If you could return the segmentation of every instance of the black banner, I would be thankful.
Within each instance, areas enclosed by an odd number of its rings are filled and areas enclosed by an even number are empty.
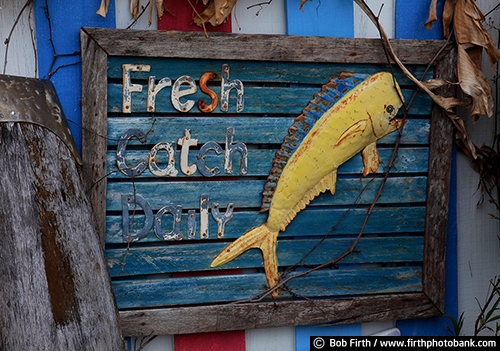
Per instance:
[[[398,337],[376,336],[345,337],[337,336],[310,336],[310,351],[328,351],[342,349],[375,348],[416,348],[420,349],[451,348],[472,348],[497,349],[497,342],[498,338],[492,336],[490,337]]]

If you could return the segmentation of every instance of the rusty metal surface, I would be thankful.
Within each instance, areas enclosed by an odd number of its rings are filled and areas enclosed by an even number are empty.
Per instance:
[[[78,163],[82,165],[82,162],[72,135],[62,109],[53,85],[51,81],[33,78],[20,77],[7,75],[0,75],[0,122],[15,122],[32,123],[48,129],[60,138],[70,150]]]

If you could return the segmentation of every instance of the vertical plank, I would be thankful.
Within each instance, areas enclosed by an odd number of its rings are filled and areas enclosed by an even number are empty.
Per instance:
[[[254,329],[246,330],[246,351],[295,351],[295,327],[281,327],[279,328],[274,328]]]
[[[325,1],[317,0],[307,1],[303,7],[303,11],[300,11],[300,0],[286,0],[287,35],[303,35],[326,36],[351,38],[354,36],[353,11],[353,0],[335,0]]]
[[[389,38],[394,38],[394,28],[395,0],[364,0],[374,13],[379,16],[379,21]],[[354,38],[378,38],[380,37],[378,29],[363,11],[355,3],[354,8]]]
[[[232,12],[232,33],[259,34],[286,34],[285,0],[274,0],[269,4],[262,4],[256,5],[256,1],[252,0],[238,0],[238,1]]]
[[[361,324],[345,324],[347,325],[331,326],[300,326],[295,328],[296,340],[296,351],[309,351],[310,347],[310,336],[361,336]]]
[[[428,18],[430,1],[399,0],[396,1],[395,18],[395,38],[401,39],[434,40],[442,39],[443,34],[442,25],[442,12],[445,0],[438,0],[437,10],[438,20],[434,22],[430,30],[425,27],[425,24]]]
[[[94,213],[98,232],[104,246],[105,241],[106,209],[106,203],[105,198],[107,182],[105,177],[106,173],[107,125],[107,95],[106,91],[107,73],[107,56],[95,42],[82,30],[81,37],[82,55],[87,55],[82,58],[83,65],[82,69],[90,74],[84,75],[82,79],[82,111],[83,115],[82,122],[83,127],[82,158],[84,164],[83,171],[83,184]]]
[[[32,41],[30,29],[35,27],[34,16],[30,15],[33,10],[33,5],[24,10],[24,11],[17,24],[18,29],[13,31],[10,40],[9,45],[4,45],[4,41],[13,27],[17,18],[25,3],[20,1],[10,1],[8,2],[2,2],[0,9],[0,31],[2,34],[2,45],[0,45],[0,62],[2,63],[0,72],[11,75],[31,77],[35,77],[37,64],[35,58],[36,43]],[[4,72],[5,58],[7,63]],[[8,54],[6,58],[6,51]]]
[[[106,18],[96,14],[96,10],[99,8],[100,0],[84,1],[57,1],[35,0],[35,10],[39,74],[40,78],[50,78],[53,83],[60,98],[62,107],[69,122],[69,125],[77,146],[80,151],[82,142],[81,133],[81,85],[77,83],[81,78],[79,29],[84,26],[110,28],[115,27],[115,17],[114,2],[110,3],[109,11]]]
[[[173,1],[168,3],[168,13],[167,11],[159,22],[158,20],[158,30],[172,30],[195,31],[203,32],[205,28],[198,27],[193,23],[193,19],[196,14],[188,1]],[[231,32],[231,20],[229,15],[228,20],[224,23],[215,27],[210,24],[205,25],[206,32]],[[195,4],[196,12],[201,13],[204,11],[205,7],[201,1],[191,1],[191,4]]]
[[[175,341],[175,351],[246,351],[245,340],[245,331],[228,331],[226,332],[203,333],[195,334],[185,334],[175,335],[174,339]]]
[[[151,25],[148,23],[149,7],[150,0],[140,0],[140,12],[142,12],[142,8],[147,6],[147,7],[143,14],[135,18],[131,18],[129,0],[115,0],[116,16],[116,28],[122,28],[124,29],[130,27],[130,29],[143,29],[156,30],[158,25],[156,6],[153,5],[152,11],[153,11],[152,17],[152,21]]]

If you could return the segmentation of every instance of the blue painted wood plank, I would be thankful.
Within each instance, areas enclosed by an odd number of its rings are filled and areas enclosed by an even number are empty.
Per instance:
[[[81,152],[81,109],[80,105],[81,91],[81,82],[80,45],[79,33],[80,28],[85,26],[111,28],[115,28],[115,11],[114,2],[110,3],[108,14],[106,18],[96,14],[100,4],[100,0],[80,1],[58,1],[36,0],[34,5],[36,29],[36,36],[39,77],[52,80],[57,93],[65,115],[69,122],[69,126],[78,148]]]
[[[296,351],[310,351],[310,336],[361,336],[361,324],[346,324],[348,325],[330,326],[299,326],[295,328]]]
[[[328,233],[331,236],[358,234],[367,214],[367,208],[306,208],[297,215],[296,220],[292,221],[284,232],[280,233],[280,237],[293,237],[297,235],[302,237],[324,235]],[[390,207],[374,208],[362,233],[367,234],[418,234],[424,232],[425,218],[425,206],[413,206],[407,207]],[[255,211],[242,211],[234,212],[232,218],[225,224],[224,239],[234,239],[239,237],[248,229],[258,226],[265,222],[268,214]],[[108,215],[106,222],[107,233],[106,244],[123,244],[122,221],[122,215]],[[136,213],[133,218],[134,223],[130,233],[135,234],[144,227],[144,216]],[[180,230],[184,240],[188,240],[188,214],[184,213],[180,221]],[[154,228],[151,228],[145,238],[141,239],[138,243],[150,243],[162,241],[154,233]],[[209,214],[209,233],[217,233],[217,224]],[[193,240],[200,240],[200,235],[196,232],[196,236]],[[164,222],[171,224],[173,219],[171,217]],[[199,212],[195,218],[199,224]]]
[[[427,172],[429,148],[423,147],[400,147],[391,170],[392,174],[405,173],[423,173]],[[244,177],[266,176],[270,173],[272,166],[272,160],[276,154],[276,149],[248,149],[248,170]],[[360,174],[363,170],[363,163],[361,154],[358,154],[340,166],[338,170],[338,175],[349,174]],[[124,179],[128,177],[120,171],[116,163],[116,151],[109,151],[107,159],[107,168],[108,180],[113,179]],[[133,167],[141,162],[148,162],[150,150],[127,150],[126,154],[127,166]],[[381,164],[375,174],[384,174],[387,170],[393,151],[390,147],[378,147]],[[212,168],[216,166],[222,169],[224,162],[224,154],[217,155],[215,152],[211,152],[206,155],[206,165]],[[242,176],[238,168],[241,157],[237,155],[234,158],[234,170],[232,174],[227,174],[221,171],[216,177],[227,177]],[[165,169],[170,163],[166,152],[156,154],[156,163],[160,169]],[[148,168],[139,176],[135,179],[150,178],[157,178]],[[167,180],[190,177],[179,171],[175,177],[170,176],[158,177]],[[197,150],[191,150],[187,159],[193,164],[196,160]],[[179,169],[179,164],[180,150],[176,150],[175,163],[177,171]],[[198,171],[193,175],[202,176]]]
[[[289,0],[285,1],[287,25],[287,35],[309,35],[322,36],[345,37],[351,38],[354,37],[354,27],[353,22],[354,18],[353,11],[353,1],[349,0],[332,0],[328,1],[314,0],[308,1],[304,4],[302,12],[300,9],[300,0]]]
[[[261,208],[261,194],[265,180],[247,180],[245,181],[197,181],[161,182],[109,183],[107,190],[107,211],[122,211],[122,195],[133,196],[134,191],[148,201],[153,210],[159,209],[166,205],[169,201],[175,204],[181,204],[184,209],[199,209],[200,194],[210,194],[210,201],[217,202],[222,207],[229,203],[233,203],[236,209],[251,208]],[[342,178],[337,180],[336,194],[332,196],[329,192],[321,194],[312,201],[308,206],[321,206],[363,204],[367,205],[372,203],[382,183],[382,178],[365,177],[361,179],[356,178]],[[387,179],[377,204],[405,203],[409,204],[424,203],[426,198],[427,177],[421,176],[409,177],[391,177]]]
[[[225,117],[219,115],[209,118],[204,116],[198,117],[191,116],[187,117],[151,117],[123,116],[108,119],[108,146],[116,146],[124,132],[131,128],[136,128],[147,134],[147,145],[154,145],[160,142],[177,142],[178,138],[182,138],[186,129],[191,130],[191,137],[198,140],[198,144],[202,145],[209,141],[213,141],[223,146],[225,142],[227,128],[234,127],[234,142],[242,142],[246,144],[276,144],[281,145],[284,138],[288,133],[288,129],[292,124],[295,117],[259,117],[255,116]],[[418,145],[429,145],[430,120],[426,118],[413,118],[408,120],[403,129],[401,144]],[[397,132],[388,135],[378,140],[377,145],[385,145],[394,144],[398,136]],[[127,145],[142,145],[136,138],[132,138]]]
[[[398,0],[396,2],[395,19],[395,38],[402,39],[435,40],[443,39],[442,13],[445,0],[438,0],[437,7],[437,12],[438,20],[433,22],[432,29],[426,29],[425,24],[429,16],[429,9],[430,1]]]
[[[111,277],[122,277],[195,271],[211,271],[210,264],[214,257],[226,247],[228,243],[208,241],[207,240],[187,245],[174,245],[167,243],[161,246],[137,246],[106,250]],[[391,264],[407,262],[423,262],[423,236],[410,236],[372,237],[361,237],[356,247],[356,252],[343,259],[338,265],[355,264]],[[320,238],[288,240],[282,239],[278,240],[278,260],[280,267],[287,267],[299,264],[299,266],[314,266],[322,264],[340,256],[353,245],[355,237],[347,238],[327,238],[320,242]],[[263,267],[261,252],[257,250],[250,250],[217,270],[233,269],[238,268],[246,269]]]
[[[125,309],[148,307],[173,306],[203,303],[224,302],[251,298],[257,296],[265,291],[267,286],[264,273],[252,273],[254,274],[234,275],[206,276],[171,278],[166,277],[141,280],[115,280],[113,284],[118,308]],[[334,269],[320,270],[290,281],[287,285],[299,296],[305,297],[316,296],[325,297],[339,295],[357,295],[371,293],[390,293],[417,292],[421,291],[421,266],[390,267],[375,269]],[[289,292],[282,290],[280,297],[291,297]]]
[[[173,82],[183,75],[188,75],[194,78],[197,82],[203,73],[212,71],[218,76],[213,82],[220,82],[222,64],[230,64],[230,79],[238,79],[245,83],[254,83],[258,82],[265,83],[325,84],[331,79],[338,76],[344,72],[358,72],[370,74],[388,70],[387,65],[365,64],[319,63],[306,63],[267,61],[261,61],[257,62],[251,61],[201,60],[186,60],[169,58],[115,57],[109,57],[108,64],[108,76],[111,81],[117,82],[122,80],[122,64],[131,64],[150,65],[150,72],[131,72],[131,78],[138,82],[147,82],[149,76],[155,76],[158,80],[166,76]],[[433,77],[433,70],[432,66],[428,71],[421,65],[408,65],[407,68],[414,76],[425,80]],[[402,87],[414,87],[414,85],[399,68],[393,67],[395,78]]]
[[[268,87],[246,86],[244,92],[244,106],[243,113],[262,114],[279,114],[277,115],[290,114],[299,115],[302,111],[314,97],[315,94],[321,91],[321,86],[313,87]],[[108,112],[120,114],[122,111],[122,93],[123,89],[122,84],[108,84]],[[165,88],[156,95],[155,113],[179,113],[172,104],[171,99],[171,88]],[[430,104],[431,100],[427,94],[419,92],[409,108],[409,114],[420,115],[427,115],[431,113]],[[142,92],[132,93],[131,113],[147,113],[147,85],[143,85]],[[208,96],[199,89],[196,93],[183,97],[183,101],[190,100],[196,102],[201,99],[208,102]],[[229,94],[228,113],[236,113],[236,93]],[[405,100],[409,102],[413,94],[413,90],[404,89],[402,92]],[[188,113],[200,113],[199,109],[196,104]],[[216,94],[220,95],[220,89],[214,87]],[[217,107],[214,113],[221,113],[219,108]],[[400,109],[400,115],[404,111]]]

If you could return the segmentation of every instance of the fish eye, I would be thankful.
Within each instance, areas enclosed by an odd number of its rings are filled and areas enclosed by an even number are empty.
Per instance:
[[[388,113],[392,113],[394,111],[394,107],[392,105],[388,105],[386,108],[386,110]]]

